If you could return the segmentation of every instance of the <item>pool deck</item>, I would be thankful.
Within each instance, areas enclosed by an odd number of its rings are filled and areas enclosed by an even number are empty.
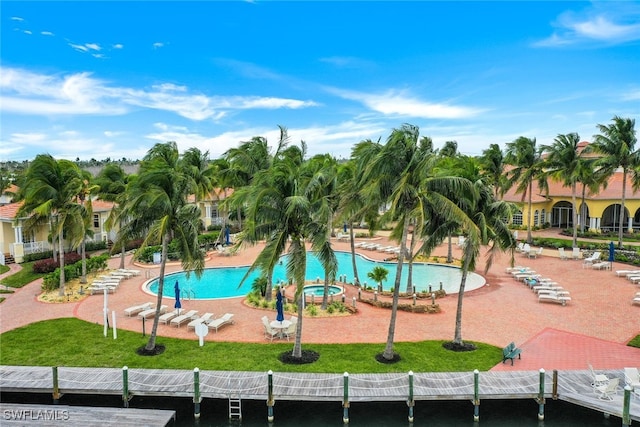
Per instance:
[[[581,260],[560,260],[555,250],[545,249],[542,255],[532,260],[516,252],[515,263],[533,268],[540,274],[553,279],[570,292],[572,300],[565,306],[552,303],[539,303],[536,296],[529,288],[505,273],[510,260],[508,254],[500,254],[487,274],[483,274],[484,258],[478,263],[478,272],[487,278],[487,286],[465,293],[461,336],[466,340],[485,342],[503,347],[513,340],[522,350],[522,357],[512,368],[510,363],[496,365],[495,370],[564,369],[585,369],[589,363],[597,369],[619,369],[630,366],[640,366],[640,350],[624,345],[640,332],[640,306],[631,304],[634,294],[640,291],[640,287],[615,274],[616,269],[629,269],[629,266],[614,263],[612,271],[583,268]],[[41,284],[40,279],[9,295],[0,306],[0,334],[39,320],[72,317],[102,324],[104,299],[102,295],[92,295],[78,302],[58,304],[41,303],[37,299]],[[303,318],[303,346],[314,343],[386,343],[391,311],[357,302],[358,314],[343,317]],[[234,314],[235,323],[208,334],[205,341],[268,342],[264,339],[261,316],[275,317],[276,312],[248,307],[242,297],[219,300],[183,300],[183,309],[215,313],[216,317],[228,312]],[[437,300],[443,312],[436,314],[415,314],[399,311],[395,332],[395,341],[449,340],[453,338],[458,295],[453,294]],[[122,313],[125,308],[138,303],[155,301],[155,297],[144,292],[145,270],[157,277],[158,267],[146,269],[135,266],[127,259],[127,267],[143,270],[141,275],[122,282],[118,290],[108,296],[109,310],[117,313],[117,328],[142,332],[142,322],[135,317],[129,318]],[[260,245],[243,249],[236,255],[210,254],[206,267],[249,265],[261,249]],[[158,335],[197,340],[195,333],[182,326],[159,325]],[[361,254],[376,260],[387,258],[389,254],[359,249]],[[349,303],[357,293],[357,289],[346,285],[346,296]],[[349,250],[349,243],[334,241],[335,250]],[[442,244],[433,255],[446,255],[447,247]],[[384,237],[371,239],[377,243],[394,245]],[[167,265],[167,272],[180,271],[180,265]],[[116,269],[120,258],[111,258],[109,266]],[[163,302],[172,308],[175,299],[166,297]],[[460,250],[454,243],[454,256],[459,258]],[[147,321],[147,332],[152,324]],[[395,275],[390,271],[389,280]]]

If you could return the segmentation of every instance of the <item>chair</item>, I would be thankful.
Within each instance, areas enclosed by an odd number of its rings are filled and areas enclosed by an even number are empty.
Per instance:
[[[138,314],[138,318],[143,319],[153,318],[154,317],[156,312],[156,308],[155,307],[143,311],[139,313]],[[161,305],[160,310],[160,314],[164,314],[165,313],[167,309],[167,305]]]
[[[600,260],[601,254],[601,252],[597,251],[595,251],[591,256],[584,259],[583,262],[583,268],[589,267],[593,267],[592,266],[595,261]]]
[[[640,306],[640,293],[637,293],[634,297],[632,301],[632,305],[639,304]]]
[[[233,324],[234,322],[233,317],[234,315],[230,313],[225,313],[224,315],[219,318],[213,320],[208,323],[208,328],[210,329],[214,329],[217,333],[219,328],[227,324]]]
[[[602,261],[600,262],[599,262],[592,264],[592,269],[597,270],[607,270],[611,269],[611,263],[607,261]]]
[[[190,320],[193,320],[194,317],[197,316],[198,311],[196,310],[191,310],[170,320],[170,325],[173,326],[180,327],[182,324]]]
[[[571,297],[566,293],[559,294],[558,292],[552,292],[545,294],[538,294],[538,302],[553,302],[558,303],[565,306],[567,302],[571,300]]]
[[[209,321],[213,316],[213,313],[208,312],[199,317],[197,317],[190,321],[187,325],[187,330],[194,329],[195,331],[196,326],[201,323],[205,323]]]
[[[613,401],[613,395],[617,394],[617,391],[620,379],[618,378],[613,378],[605,385],[596,386],[594,391],[598,394],[598,398],[602,400]]]
[[[581,258],[581,253],[580,248],[576,247],[575,246],[572,250],[572,259],[577,260]]]
[[[129,307],[124,310],[124,314],[129,317],[136,315],[142,311],[143,311],[152,307],[154,303],[147,302],[149,303],[145,303],[136,305]]]
[[[263,325],[265,338],[269,339],[273,342],[273,338],[277,336],[279,332],[271,327],[267,316],[263,316],[261,320],[262,320]]]
[[[565,251],[565,248],[561,247],[559,249],[558,247],[559,258],[562,260],[567,260],[568,258],[568,256]]]
[[[597,374],[594,370],[591,364],[587,364],[592,377],[592,381],[591,386],[594,388],[608,384],[610,380],[606,375],[602,374]]]
[[[528,258],[537,258],[537,256],[542,255],[543,249],[543,247],[540,247],[536,250],[532,248],[528,253]]]
[[[158,319],[160,323],[166,324],[170,322],[173,318],[177,317],[180,313],[180,309],[176,309],[172,311],[161,315]]]
[[[291,323],[287,329],[283,331],[284,336],[286,337],[289,342],[289,338],[295,335],[297,326],[298,318],[292,315],[291,319]]]
[[[516,252],[523,252],[525,243],[524,242],[520,242],[516,247]]]

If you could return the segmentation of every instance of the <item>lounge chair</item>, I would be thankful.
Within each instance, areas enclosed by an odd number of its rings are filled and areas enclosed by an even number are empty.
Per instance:
[[[562,260],[568,260],[568,256],[566,252],[565,253],[565,248],[561,247],[559,249],[558,247],[559,258]]]
[[[87,287],[87,290],[91,292],[91,296],[97,293],[104,293],[105,289],[108,293],[114,293],[117,288],[117,285],[113,284],[94,283]]]
[[[613,395],[617,394],[617,390],[619,385],[620,378],[613,378],[605,385],[596,386],[594,389],[600,400],[604,400],[613,401]]]
[[[630,275],[640,275],[640,270],[616,270],[616,276],[620,277],[623,276],[627,277]]]
[[[199,324],[208,322],[214,315],[213,314],[208,312],[199,317],[197,317],[190,321],[187,325],[187,330],[194,329],[195,331],[196,326]]]
[[[637,295],[633,298],[632,302],[632,306],[633,305],[637,304],[640,305],[640,294],[635,294]]]
[[[584,259],[583,262],[583,268],[593,267],[592,266],[595,262],[600,260],[601,254],[601,252],[597,251],[595,251],[591,256]]]
[[[524,242],[520,242],[516,247],[516,249],[515,247],[516,252],[523,252],[524,248]]]
[[[145,303],[136,305],[129,307],[124,310],[124,314],[129,317],[136,315],[142,311],[143,311],[152,307],[153,303],[149,302]]]
[[[640,389],[640,373],[638,368],[632,367],[624,368],[625,378],[625,383],[630,386],[634,389]]]
[[[117,271],[121,272],[130,273],[134,276],[136,276],[140,274],[140,270],[132,269],[119,269],[115,271]]]
[[[538,301],[541,302],[553,302],[561,304],[565,306],[567,302],[571,300],[571,297],[567,294],[559,294],[556,292],[551,292],[553,293],[543,294],[538,296]]]
[[[179,315],[181,310],[180,309],[176,309],[172,311],[162,314],[158,319],[160,323],[167,324],[174,318]]]
[[[527,255],[529,259],[530,258],[536,258],[540,255],[542,255],[543,249],[543,247],[538,247],[540,248],[536,249],[531,248]]]
[[[219,328],[227,324],[231,324],[234,323],[233,317],[234,315],[229,313],[225,313],[224,315],[219,318],[213,320],[208,323],[209,330],[210,329],[214,329],[217,333]]]
[[[599,270],[610,270],[611,268],[611,263],[607,261],[601,261],[603,262],[599,262],[592,264],[592,269]]]
[[[581,253],[580,248],[576,247],[572,248],[572,259],[577,260],[581,258]]]
[[[170,324],[172,326],[179,327],[184,323],[188,321],[193,320],[194,317],[197,316],[198,311],[196,310],[191,310],[187,312],[171,319]]]
[[[279,336],[277,335],[281,332],[271,327],[270,324],[269,320],[267,316],[263,316],[261,320],[262,320],[264,331],[264,335],[266,339],[270,339],[272,342],[274,337]]]
[[[138,313],[138,318],[142,319],[146,319],[153,318],[155,315],[156,311],[156,307],[151,308]],[[161,315],[165,313],[168,307],[165,305],[161,305],[159,314]]]

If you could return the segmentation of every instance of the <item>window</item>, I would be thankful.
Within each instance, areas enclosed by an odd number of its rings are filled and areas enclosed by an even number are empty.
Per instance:
[[[100,221],[99,223],[100,218],[99,214],[94,214],[93,217],[93,227],[96,228],[100,228]]]
[[[512,224],[515,225],[523,225],[523,221],[522,212],[520,211],[516,213],[515,213],[512,218]]]
[[[540,225],[539,211],[535,209],[534,214],[533,222],[532,226],[535,226]]]

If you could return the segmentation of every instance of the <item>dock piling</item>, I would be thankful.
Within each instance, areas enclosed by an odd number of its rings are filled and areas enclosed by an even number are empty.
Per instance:
[[[124,407],[127,408],[129,407],[129,399],[128,378],[128,368],[129,367],[125,366],[122,369],[122,374],[123,386],[122,395]]]
[[[54,404],[58,404],[60,396],[59,390],[58,371],[58,367],[53,366],[55,367],[52,367],[53,395],[53,402]]]
[[[349,404],[349,374],[346,372],[344,372],[343,391],[343,423],[349,423],[349,416],[348,412]]]
[[[414,408],[415,404],[414,399],[414,375],[413,371],[409,371],[409,397],[407,403],[409,408],[409,412],[408,421],[413,424],[414,418]]]
[[[273,409],[274,404],[273,393],[273,371],[269,369],[268,374],[268,397],[267,401],[268,413],[268,422],[273,422],[274,418]]]
[[[194,376],[194,395],[193,399],[194,405],[194,417],[199,420],[200,417],[200,406],[201,400],[200,389],[199,372],[199,368],[195,367],[193,372]]]
[[[628,383],[624,388],[623,406],[622,425],[625,426],[631,426],[630,409],[630,400],[631,396],[632,388]]]
[[[545,399],[544,395],[545,385],[545,371],[542,367],[539,372],[540,381],[539,382],[539,392],[538,396],[537,401],[539,405],[538,418],[540,421],[544,420],[544,409]]]
[[[476,369],[473,371],[474,377],[474,398],[473,402],[474,408],[474,417],[473,415],[474,422],[478,422],[479,420],[479,407],[480,403],[479,394],[479,371],[480,370]]]

